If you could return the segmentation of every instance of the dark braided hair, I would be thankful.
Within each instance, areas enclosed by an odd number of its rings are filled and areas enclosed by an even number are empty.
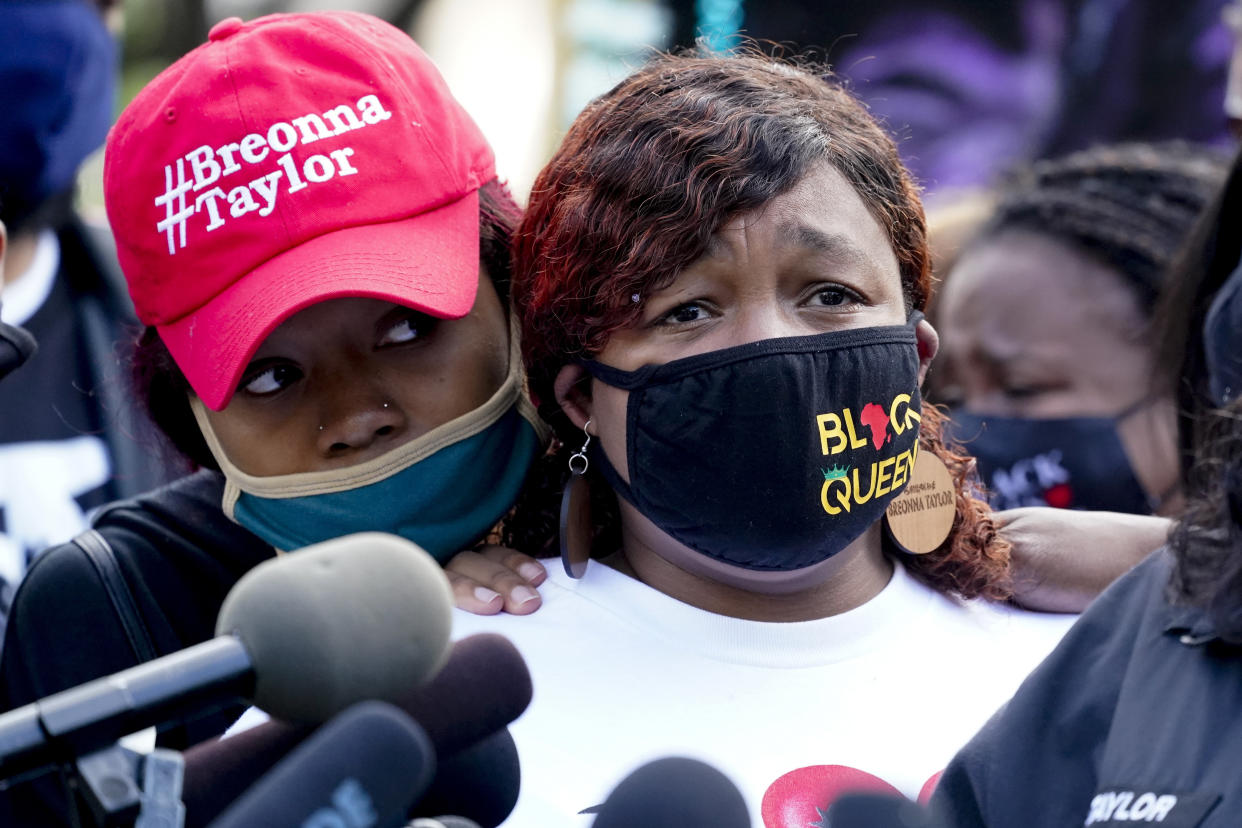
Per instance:
[[[1216,150],[1183,142],[1103,146],[1034,164],[1005,180],[994,214],[967,248],[1011,229],[1025,230],[1061,241],[1116,271],[1134,293],[1147,317],[1153,310],[1166,272],[1196,220],[1219,187],[1228,163]]]

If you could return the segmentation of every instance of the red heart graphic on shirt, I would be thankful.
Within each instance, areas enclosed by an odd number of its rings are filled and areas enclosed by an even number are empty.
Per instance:
[[[921,790],[918,799],[919,803],[924,804],[928,803],[940,779],[943,774],[943,770],[934,774],[926,781]]]
[[[901,792],[885,781],[869,773],[848,766],[836,765],[818,765],[799,768],[784,774],[769,786],[762,799],[761,812],[765,828],[810,828],[817,825],[825,825],[824,817],[829,805],[843,793],[862,792],[881,793],[901,796]]]
[[[761,812],[764,828],[827,828],[826,813],[830,805],[840,796],[847,793],[877,793],[904,798],[900,791],[884,780],[872,774],[849,766],[837,765],[818,765],[799,768],[782,775],[769,786],[762,799]],[[929,800],[943,772],[939,771],[931,776],[924,784],[917,800],[924,805]]]

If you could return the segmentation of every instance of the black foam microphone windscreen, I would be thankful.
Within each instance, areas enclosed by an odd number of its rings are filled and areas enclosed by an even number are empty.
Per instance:
[[[311,736],[315,729],[313,725],[273,720],[223,739],[213,739],[190,748],[184,754],[185,764],[182,799],[186,807],[185,828],[203,828],[234,802],[259,778]]]
[[[738,788],[719,770],[701,761],[680,757],[670,757],[651,762],[637,769],[618,784],[599,809],[592,828],[750,828],[751,822],[747,806]]]
[[[929,811],[916,803],[901,797],[887,794],[865,793],[844,794],[832,803],[827,812],[826,821],[831,828],[937,828],[937,824]]]
[[[496,634],[478,634],[454,643],[445,667],[427,684],[406,693],[396,704],[422,726],[433,744],[443,772],[452,774],[451,758],[456,753],[505,728],[525,710],[531,699],[531,679],[524,661],[512,643]],[[312,726],[272,721],[229,737],[200,744],[187,751],[183,798],[187,808],[187,827],[204,826],[252,783],[312,733]],[[475,762],[487,759],[501,764],[502,758],[483,750]],[[503,775],[482,784],[504,784],[508,777]],[[488,816],[500,808],[488,802],[485,809]],[[456,813],[449,808],[439,813]]]
[[[533,697],[530,673],[519,651],[508,639],[496,634],[478,634],[456,642],[444,667],[430,683],[399,698],[397,703],[426,729],[441,757],[469,746],[505,727],[524,712]]]
[[[452,814],[471,819],[483,828],[496,828],[506,820],[516,804],[520,788],[520,768],[518,752],[514,740],[506,728],[471,746],[439,761],[436,776],[429,788],[413,809],[412,816],[431,817],[443,814]]]
[[[405,824],[407,811],[420,796],[434,774],[435,757],[428,737],[406,714],[382,702],[362,702],[339,715],[291,753],[214,822],[210,828],[304,828],[308,826],[373,826],[377,828],[393,828]]]

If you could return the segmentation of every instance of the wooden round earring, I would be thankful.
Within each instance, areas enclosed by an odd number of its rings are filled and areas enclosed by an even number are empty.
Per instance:
[[[949,536],[956,513],[956,490],[952,477],[941,459],[934,454],[920,448],[915,458],[908,483],[903,492],[891,501],[885,513],[885,523],[889,536],[900,550],[908,554],[926,554],[940,547]]]

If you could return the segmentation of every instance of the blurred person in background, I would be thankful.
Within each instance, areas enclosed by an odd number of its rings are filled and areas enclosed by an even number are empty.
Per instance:
[[[1211,828],[1236,825],[1242,809],[1242,779],[1237,772],[1242,741],[1242,510],[1242,234],[1242,156],[1235,162],[1222,196],[1200,226],[1157,311],[1157,374],[1164,389],[1178,400],[1178,437],[1186,449],[1180,474],[1187,504],[1166,549],[1156,553],[1104,592],[1012,699],[954,759],[941,779],[932,804],[946,824],[960,828],[1062,825],[1113,826],[1143,823]]]
[[[37,350],[37,344],[29,332],[19,326],[7,324],[0,319],[0,380],[2,380],[30,359]],[[7,236],[4,226],[0,222],[0,272],[2,272],[7,244]],[[0,309],[3,303],[3,284],[0,280]]]
[[[838,0],[829,5],[792,0],[713,0],[667,0],[674,13],[673,43],[686,46],[701,34],[714,44],[729,45],[739,27],[747,36],[791,45],[795,49],[822,47],[840,74],[898,138],[903,159],[932,196],[954,189],[988,185],[1000,172],[1033,159],[1060,156],[1102,143],[1179,140],[1228,145],[1227,125],[1220,109],[1230,52],[1229,32],[1220,15],[1228,0],[1030,0],[984,3],[973,0]]]
[[[1196,219],[1224,177],[1226,163],[1215,151],[1182,143],[1101,147],[1032,165],[1004,186],[992,216],[957,256],[942,289],[936,317],[942,334],[942,368],[936,383],[941,400],[957,407],[952,413],[953,433],[978,460],[980,474],[996,509],[1043,505],[1141,514],[1173,512],[1179,503],[1174,409],[1171,397],[1152,388],[1151,313],[1168,268]]]
[[[108,4],[82,0],[13,0],[0,4],[0,190],[0,218],[8,228],[9,249],[3,272],[3,303],[0,320],[27,328],[39,342],[39,351],[24,368],[7,378],[0,399],[0,621],[7,612],[15,588],[33,555],[52,544],[65,541],[86,527],[86,512],[113,499],[143,491],[168,478],[157,443],[144,417],[136,412],[118,364],[117,343],[127,339],[134,317],[106,230],[87,225],[74,210],[75,182],[81,162],[101,144],[112,120],[117,68],[116,45],[102,18]]]

